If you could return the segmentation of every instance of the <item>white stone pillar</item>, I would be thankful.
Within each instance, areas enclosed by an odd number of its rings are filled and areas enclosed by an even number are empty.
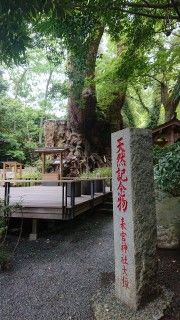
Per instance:
[[[112,175],[113,197],[114,236],[115,254],[115,285],[116,295],[122,303],[135,310],[136,310],[153,295],[156,290],[156,274],[157,270],[156,249],[156,226],[155,203],[154,191],[153,168],[151,130],[128,128],[112,134]]]

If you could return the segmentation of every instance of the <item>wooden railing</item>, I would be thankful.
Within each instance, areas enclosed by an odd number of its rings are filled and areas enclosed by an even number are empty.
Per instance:
[[[4,185],[4,205],[8,207],[10,200],[10,195],[11,185],[21,186],[23,185],[24,186],[28,184],[28,186],[34,185],[41,185],[45,183],[54,183],[54,182],[58,183],[58,185],[62,187],[62,207],[63,213],[65,213],[67,207],[72,209],[72,213],[73,212],[75,205],[75,188],[76,182],[89,181],[91,186],[90,189],[90,198],[92,201],[92,205],[93,207],[93,202],[95,195],[95,182],[98,181],[102,181],[103,186],[101,194],[105,194],[106,192],[106,186],[107,180],[109,185],[110,191],[112,190],[111,178],[107,177],[103,177],[103,178],[98,177],[98,178],[89,179],[85,178],[80,179],[78,178],[66,178],[59,180],[54,181],[54,180],[51,181],[43,180],[2,180],[0,181],[0,185]],[[68,198],[70,198],[70,203],[68,206]],[[68,196],[68,190],[70,190],[70,196]]]

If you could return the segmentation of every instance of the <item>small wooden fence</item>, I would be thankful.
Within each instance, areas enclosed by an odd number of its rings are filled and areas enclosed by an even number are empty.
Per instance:
[[[72,179],[72,178],[55,181],[39,180],[8,180],[0,181],[0,184],[4,186],[4,203],[5,207],[12,204],[11,199],[11,191],[13,186],[14,200],[17,193],[17,204],[20,196],[16,190],[22,190],[25,194],[27,188],[28,192],[29,200],[28,204],[26,201],[22,204],[21,210],[16,208],[11,215],[11,217],[17,218],[22,216],[26,218],[49,219],[69,220],[82,213],[102,203],[103,203],[105,197],[111,193],[111,180],[109,177],[105,178],[81,179]],[[90,194],[87,196],[82,195],[78,196],[76,194],[76,189],[77,183],[81,183],[85,181],[90,183]],[[101,192],[96,192],[95,187],[98,181],[101,181],[102,188]],[[52,184],[56,183],[57,185],[54,190],[54,192],[49,193],[51,187],[54,186],[49,186],[52,182]],[[38,197],[42,199],[45,197],[44,202],[38,203]],[[36,200],[33,199],[33,194],[34,196],[36,191]],[[32,196],[31,195],[31,191],[33,191]],[[46,186],[48,185],[48,188],[44,187]],[[54,198],[56,194],[56,200]],[[32,204],[30,203],[32,198]],[[58,204],[57,201],[57,196],[58,198]],[[44,192],[46,189],[46,193]]]

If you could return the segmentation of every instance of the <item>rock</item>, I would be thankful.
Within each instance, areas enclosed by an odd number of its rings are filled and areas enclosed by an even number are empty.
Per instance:
[[[169,193],[159,190],[156,189],[155,192],[155,196],[157,204],[159,202],[160,202],[165,199],[173,198],[173,196]]]
[[[173,226],[167,227],[168,228],[162,226],[158,226],[157,229],[158,243],[158,247],[161,248],[167,248],[171,249],[178,248],[179,246],[179,237],[177,235],[176,230]]]
[[[163,193],[159,192],[158,197],[156,197],[156,205],[157,225],[158,247],[160,248],[164,248],[171,249],[178,248],[180,245],[180,197],[173,197]]]

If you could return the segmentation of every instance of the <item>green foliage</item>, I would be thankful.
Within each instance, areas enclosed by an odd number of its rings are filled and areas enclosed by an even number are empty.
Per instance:
[[[86,172],[88,173],[84,172],[85,173],[81,174],[80,178],[101,178],[106,177],[111,178],[112,174],[112,168],[110,167],[100,167],[95,169],[91,172]]]
[[[177,152],[180,147],[180,142],[177,142],[177,143],[170,145],[166,145],[168,146],[161,147],[157,145],[154,145],[153,150],[153,160],[154,164],[157,164],[161,158],[163,158],[167,153],[172,152],[174,154],[179,153]]]
[[[41,174],[39,170],[35,167],[27,167],[23,170],[22,175],[22,177],[21,175],[22,180],[40,180],[41,178]],[[18,175],[17,173],[17,179],[21,178],[20,177],[19,173]]]
[[[48,95],[51,98],[57,100],[59,100],[63,98],[67,98],[68,96],[68,94],[69,90],[67,81],[66,81],[62,83],[61,82],[56,80],[57,81],[53,81],[50,89]]]
[[[160,149],[156,148],[154,152],[155,156],[154,157],[155,161],[157,162],[154,168],[154,174],[155,184],[157,188],[170,193],[176,196],[176,195],[180,195],[180,144],[175,144],[175,145],[168,147],[162,149],[162,152]]]
[[[97,177],[103,177],[101,178],[105,177],[109,177],[109,179],[112,175],[112,168],[110,167],[103,167],[99,168],[96,168],[96,169],[92,171],[92,176]]]
[[[167,7],[162,8],[161,3],[159,8],[158,5],[159,1],[155,1],[156,8],[153,8],[154,1],[139,7],[139,0],[126,1],[126,6],[123,0],[108,0],[99,0],[89,1],[83,0],[65,1],[51,0],[44,2],[43,0],[19,1],[8,1],[0,0],[0,39],[1,59],[7,63],[14,61],[15,63],[24,62],[26,50],[27,47],[31,47],[33,43],[30,33],[32,28],[37,28],[40,21],[41,27],[41,33],[58,33],[58,36],[63,38],[66,45],[71,42],[74,50],[79,50],[79,45],[91,34],[92,28],[99,22],[103,22],[104,25],[108,25],[111,32],[117,38],[119,29],[122,29],[122,21],[124,17],[127,23],[127,28],[135,15],[141,18],[141,14],[150,18],[149,21],[160,21],[164,19],[171,21],[171,17],[175,21],[179,19],[175,7],[169,2]],[[142,31],[139,24],[137,31],[140,33],[139,42],[142,38]],[[163,27],[161,22],[161,28]]]
[[[99,60],[97,66],[96,78],[98,107],[98,116],[104,119],[113,104],[117,109],[122,101],[122,105],[125,99],[121,99],[123,93],[126,99],[123,111],[126,125],[143,126],[153,127],[159,120],[160,106],[159,99],[153,99],[153,103],[142,88],[146,84],[150,89],[151,93],[155,91],[154,81],[159,82],[165,77],[169,85],[169,92],[173,88],[175,79],[177,75],[176,67],[178,63],[179,52],[176,39],[174,37],[168,42],[164,36],[159,36],[159,32],[170,26],[169,34],[173,29],[175,24],[171,23],[171,19],[176,21],[177,13],[170,1],[165,6],[157,1],[144,2],[139,7],[139,0],[126,1],[126,6],[123,0],[107,1],[102,0],[86,1],[60,1],[56,0],[44,1],[40,0],[24,1],[8,1],[0,0],[0,38],[1,60],[8,64],[14,62],[18,64],[26,61],[23,72],[17,75],[14,71],[15,97],[20,97],[31,103],[41,107],[41,113],[35,120],[37,125],[37,118],[42,128],[43,121],[47,115],[47,110],[52,110],[54,103],[64,105],[58,102],[65,97],[75,97],[75,109],[82,106],[82,94],[84,87],[94,85],[94,69],[92,72],[92,57],[96,55],[92,50],[98,31],[104,28],[113,39],[115,48],[111,49],[109,56],[99,54]],[[36,132],[32,133],[33,124],[21,134],[16,120],[12,125],[15,130],[1,131],[5,138],[7,137],[11,148],[5,151],[8,158],[32,162],[32,151],[36,144],[38,134],[40,145],[42,141],[42,129],[33,128]],[[68,75],[71,85],[69,86],[58,78],[54,78],[54,74],[63,59],[65,54],[71,59],[72,64],[68,65]],[[133,84],[140,85],[146,109],[139,100],[138,105],[127,97]],[[46,76],[46,86],[45,90],[32,95],[32,82],[36,87],[43,78],[35,78],[35,74],[41,77]],[[179,95],[178,87],[174,95]],[[138,99],[136,93],[133,98]],[[20,116],[20,124],[23,118]],[[26,117],[25,123],[29,123]],[[161,21],[165,20],[166,25]]]
[[[0,100],[0,115],[1,113],[0,122],[0,126],[1,130],[0,134],[7,142],[7,144],[3,146],[0,151],[0,160],[15,160],[20,161],[27,162],[31,163],[34,159],[33,151],[37,145],[38,136],[39,132],[39,119],[40,117],[39,112],[29,107],[25,107],[22,103],[14,99],[3,97]]]
[[[3,72],[4,71],[0,70],[0,96],[5,93],[8,87],[7,80],[6,82],[3,78]]]

